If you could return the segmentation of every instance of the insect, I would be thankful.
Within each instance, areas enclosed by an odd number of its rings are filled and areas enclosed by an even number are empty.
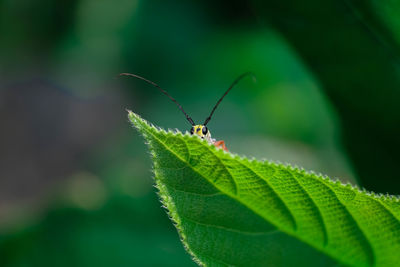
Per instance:
[[[207,140],[211,144],[215,145],[216,147],[221,148],[226,151],[228,150],[223,140],[216,141],[218,140],[212,138],[209,130],[206,125],[207,125],[218,106],[224,98],[229,92],[239,81],[245,77],[250,75],[254,76],[250,71],[239,76],[231,85],[218,101],[212,110],[210,114],[206,119],[203,124],[196,124],[191,117],[187,114],[179,103],[163,89],[157,84],[153,82],[135,74],[127,73],[122,73],[118,76],[128,76],[137,78],[146,82],[156,87],[172,101],[174,102],[183,113],[188,121],[192,126],[190,130],[190,134],[193,135],[195,134],[201,138]]]

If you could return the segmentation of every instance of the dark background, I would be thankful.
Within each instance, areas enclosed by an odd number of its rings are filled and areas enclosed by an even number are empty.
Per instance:
[[[225,140],[230,151],[242,155],[291,163],[381,193],[399,194],[400,190],[398,170],[400,155],[400,68],[399,51],[400,29],[400,4],[387,1],[291,1],[287,0],[253,1],[85,0],[0,1],[0,266],[162,266],[194,265],[180,243],[177,233],[161,206],[152,181],[151,162],[142,138],[128,123],[125,108],[130,109],[156,125],[186,131],[191,127],[176,106],[156,89],[139,80],[115,77],[122,72],[136,73],[158,83],[179,101],[195,122],[202,123],[220,96],[241,73],[251,71],[257,75],[257,83],[248,78],[239,83],[223,101],[208,125],[215,138]]]

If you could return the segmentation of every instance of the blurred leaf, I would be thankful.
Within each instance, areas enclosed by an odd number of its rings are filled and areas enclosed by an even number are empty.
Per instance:
[[[399,49],[394,37],[395,33],[394,29],[398,19],[397,3],[386,1],[359,1],[355,0],[337,1],[310,1],[306,4],[302,1],[261,1],[253,0],[259,16],[265,19],[283,35],[313,72],[337,110],[343,131],[343,139],[357,173],[365,187],[380,191],[396,193],[400,191],[400,184],[397,180],[400,142],[400,132],[400,70]],[[393,19],[395,12],[397,19]]]
[[[85,210],[74,207],[55,205],[47,211],[43,219],[18,231],[0,235],[0,266],[5,267],[38,266],[42,267],[53,266],[65,267],[69,266],[86,267],[94,266],[98,267],[121,266],[195,266],[182,248],[178,238],[167,218],[159,208],[160,204],[155,195],[149,194],[138,199],[120,195],[115,195],[99,210]]]
[[[129,112],[129,119],[144,136],[150,147],[154,162],[157,185],[162,199],[179,231],[185,246],[198,262],[205,265],[229,265],[262,266],[272,263],[276,266],[329,266],[337,264],[331,258],[348,265],[359,266],[392,266],[400,262],[400,212],[399,199],[392,197],[380,197],[372,193],[362,192],[358,189],[300,169],[269,162],[261,162],[239,157],[211,146],[205,141],[193,136],[163,131],[150,125],[136,114]]]

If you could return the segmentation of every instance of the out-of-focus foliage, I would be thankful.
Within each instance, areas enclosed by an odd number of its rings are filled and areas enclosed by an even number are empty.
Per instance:
[[[22,1],[0,0],[0,171],[0,246],[1,260],[11,266],[26,263],[35,255],[31,265],[52,264],[47,248],[59,251],[68,246],[76,248],[75,264],[83,266],[98,266],[101,258],[91,253],[81,255],[78,248],[102,253],[98,243],[83,234],[78,238],[71,238],[61,230],[81,231],[88,228],[87,219],[92,226],[92,235],[99,239],[114,239],[113,250],[127,252],[126,246],[141,247],[143,233],[153,236],[146,226],[154,224],[151,214],[165,218],[151,184],[151,165],[140,138],[133,136],[124,116],[127,107],[167,128],[189,129],[189,125],[176,106],[156,89],[140,81],[114,78],[121,72],[132,72],[157,82],[179,101],[196,122],[203,121],[217,100],[234,79],[243,72],[252,71],[257,75],[257,83],[242,81],[223,101],[209,124],[214,137],[225,140],[230,150],[242,154],[294,163],[304,167],[365,186],[370,190],[396,194],[399,190],[397,168],[399,144],[398,79],[398,5],[388,1],[330,1],[326,2],[282,1],[200,1],[126,0]],[[167,220],[160,220],[160,241],[172,239],[173,249],[153,250],[153,259],[166,257],[165,262],[191,262],[179,243],[178,236]],[[121,264],[143,263],[133,249],[130,257],[118,256]],[[138,203],[148,211],[141,213],[134,207],[125,218],[121,212],[132,203]],[[115,235],[126,233],[124,242],[103,228],[115,229]],[[94,220],[96,216],[112,217],[116,220]],[[138,231],[126,227],[128,223],[142,228]],[[140,213],[144,221],[137,219]]]
[[[167,219],[159,210],[158,201],[148,196],[134,199],[130,197],[114,197],[108,201],[106,205],[99,210],[91,211],[68,207],[57,207],[48,211],[44,218],[33,226],[15,235],[0,237],[0,266],[7,266],[123,266],[176,266],[181,265],[190,266],[195,264],[190,261],[190,256],[184,253],[171,225],[167,224]]]
[[[399,65],[400,61],[398,43],[397,39],[399,30],[397,26],[400,5],[390,1],[365,1],[346,0],[325,2],[313,1],[306,3],[314,8],[304,8],[304,4],[299,1],[270,1],[267,6],[263,1],[255,1],[259,7],[260,16],[266,18],[282,33],[298,52],[319,80],[327,95],[333,103],[340,118],[344,143],[364,186],[382,191],[399,192],[400,186],[398,179],[396,162],[399,158],[397,150],[400,146],[400,104],[400,84]],[[376,168],[377,164],[381,164],[382,168]],[[292,25],[294,21],[297,26]]]

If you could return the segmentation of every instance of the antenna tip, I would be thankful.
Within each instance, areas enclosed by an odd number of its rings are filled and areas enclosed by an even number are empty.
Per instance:
[[[117,79],[121,77],[122,76],[126,76],[126,73],[121,73],[117,75],[113,78]]]

